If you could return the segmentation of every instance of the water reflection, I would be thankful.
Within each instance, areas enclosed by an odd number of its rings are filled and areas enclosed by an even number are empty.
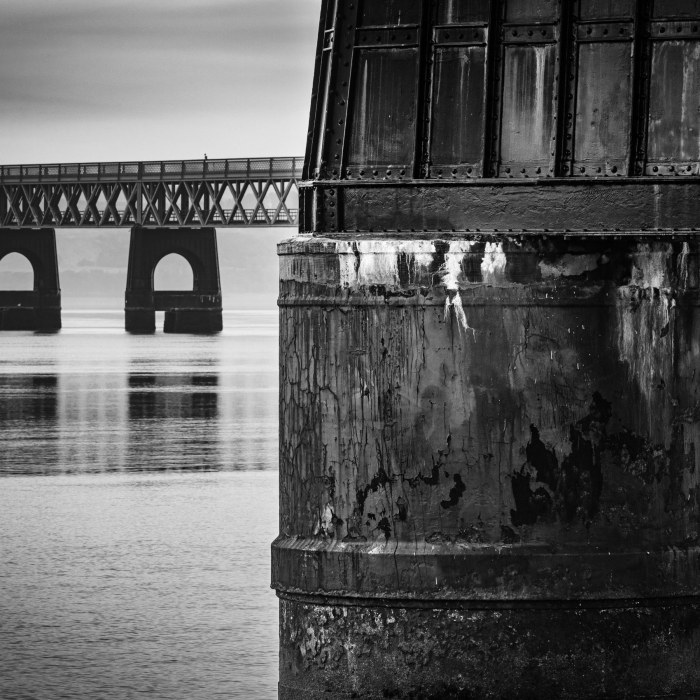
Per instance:
[[[218,470],[225,468],[220,446],[221,428],[219,420],[219,379],[213,363],[206,374],[153,374],[136,371],[128,375],[128,429],[129,435],[127,460],[132,467],[151,470]],[[173,440],[177,443],[179,450],[173,450]]]
[[[276,315],[270,315],[267,327],[257,319],[253,326],[245,316],[227,320],[227,331],[216,337],[176,336],[129,337],[121,328],[122,317],[107,318],[78,317],[91,327],[71,329],[69,315],[64,331],[54,336],[7,333],[2,336],[3,352],[0,358],[0,474],[32,474],[130,471],[218,471],[236,469],[275,469],[277,461],[277,368]]]
[[[9,377],[0,375],[0,419],[4,429],[11,429],[23,421],[56,421],[58,411],[57,398],[58,377],[54,375],[24,376]]]
[[[0,376],[0,429],[2,436],[0,446],[2,469],[5,473],[20,474],[35,470],[34,465],[39,465],[39,472],[51,471],[49,465],[57,460],[59,455],[58,428],[58,392],[59,380],[56,375],[20,376]],[[35,426],[37,434],[32,441],[23,440],[27,425]]]
[[[269,587],[269,545],[277,530],[277,395],[277,314],[227,313],[224,332],[216,337],[176,336],[130,336],[123,332],[123,314],[64,313],[64,330],[54,336],[9,332],[0,336],[0,474],[41,474],[43,478],[1,478],[0,499],[0,699],[41,698],[81,700],[146,697],[186,700],[275,698],[277,673],[276,599]]]

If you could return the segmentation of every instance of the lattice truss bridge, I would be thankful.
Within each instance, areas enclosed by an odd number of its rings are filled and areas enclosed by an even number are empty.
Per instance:
[[[301,176],[302,158],[259,158],[211,160],[0,166],[0,226],[7,228],[42,227],[185,227],[298,226],[298,180]]]

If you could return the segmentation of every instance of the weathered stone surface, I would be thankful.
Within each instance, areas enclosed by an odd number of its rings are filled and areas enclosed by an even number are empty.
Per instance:
[[[281,447],[280,536],[273,546],[273,584],[282,597],[281,646],[281,697],[383,697],[647,697],[691,693],[699,687],[693,658],[700,652],[698,606],[700,503],[697,472],[700,415],[698,243],[684,236],[563,236],[552,237],[523,234],[347,240],[302,237],[281,245]]]
[[[526,700],[560,700],[564,698],[696,698],[700,677],[697,659],[700,605],[632,606],[603,609],[517,609],[485,610],[387,607],[299,603],[283,599],[281,605],[280,700],[343,698],[427,700],[462,700],[466,698],[516,698]]]

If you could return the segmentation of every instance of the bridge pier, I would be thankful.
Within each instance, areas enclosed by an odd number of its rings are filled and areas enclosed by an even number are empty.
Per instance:
[[[30,291],[0,291],[0,331],[24,330],[45,331],[53,331],[61,329],[61,294],[59,282],[55,229],[10,229],[2,228],[0,232],[0,260],[12,253],[19,253],[28,259],[34,271],[34,288]]]
[[[191,229],[171,228],[148,229],[134,226],[131,233],[131,239],[125,301],[125,328],[130,333],[154,333],[156,328],[155,317],[156,311],[165,311],[164,332],[169,333],[216,333],[222,330],[222,304],[216,233],[214,228]],[[193,291],[154,292],[154,272],[160,260],[171,253],[176,253],[184,257],[192,266],[194,280]]]
[[[686,0],[676,2],[335,0],[322,3],[307,156],[300,184],[300,236],[280,245],[280,534],[272,546],[272,583],[280,599],[280,700],[531,700],[613,700],[698,697],[700,686],[700,392],[700,254],[697,198],[700,184],[700,112],[685,107],[700,91],[697,63],[700,4]]]

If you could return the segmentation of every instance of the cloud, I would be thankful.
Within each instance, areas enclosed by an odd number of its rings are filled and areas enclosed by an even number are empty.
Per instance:
[[[190,157],[178,152],[178,132],[182,151],[213,151],[210,137],[215,133],[220,138],[228,121],[234,131],[239,124],[248,131],[245,141],[239,133],[231,141],[239,148],[248,143],[247,156],[265,149],[271,128],[275,128],[274,144],[290,143],[285,154],[302,149],[308,110],[320,0],[60,0],[3,0],[0,6],[0,116],[4,133],[0,135],[0,160],[56,160],[52,155],[71,151],[64,138],[71,138],[76,153],[90,148],[117,160],[138,145],[147,151],[149,142],[162,142],[162,130],[168,132],[173,158]],[[112,134],[95,149],[101,124],[108,124]],[[62,144],[56,143],[57,133],[64,133]],[[81,128],[87,139],[81,141]]]

